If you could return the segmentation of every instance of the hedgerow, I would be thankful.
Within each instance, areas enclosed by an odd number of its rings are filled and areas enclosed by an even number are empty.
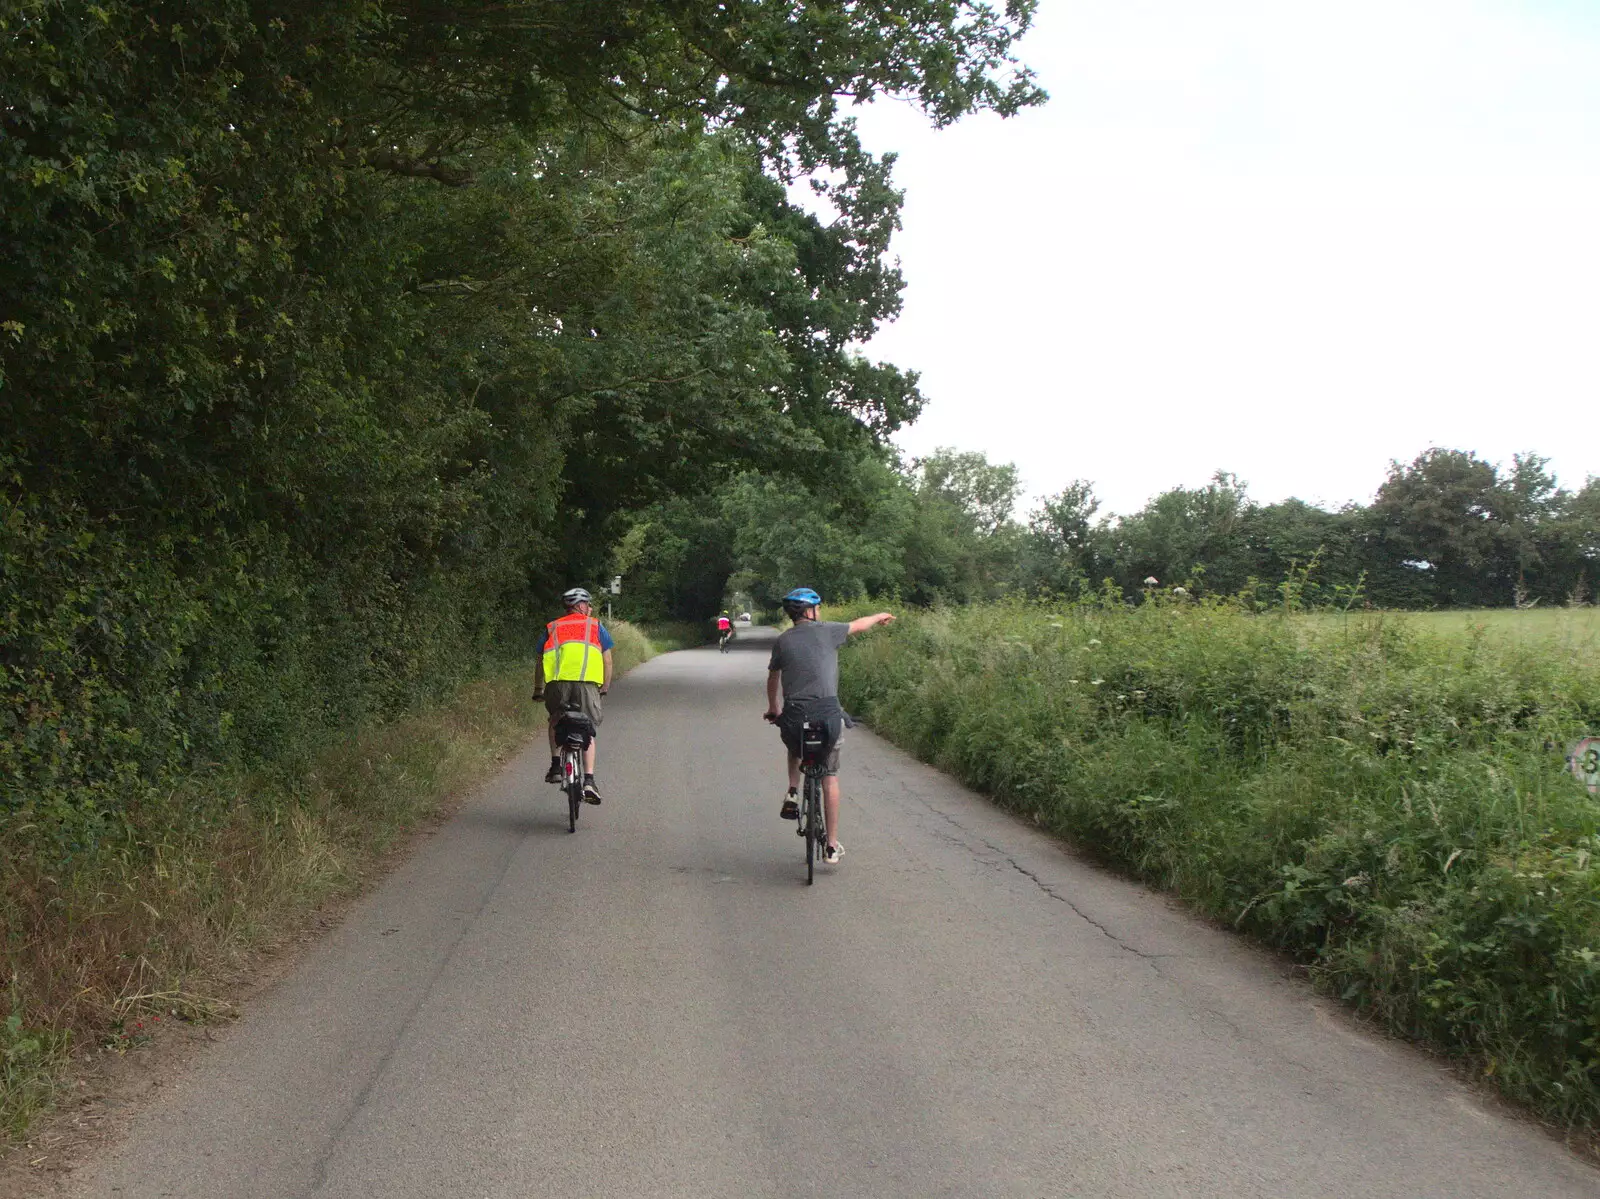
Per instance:
[[[124,1052],[143,1040],[131,1030],[163,1017],[204,1021],[226,1012],[237,973],[257,952],[293,932],[315,907],[358,886],[390,849],[449,798],[492,772],[545,721],[543,707],[531,701],[533,666],[526,660],[490,670],[443,699],[366,728],[328,733],[295,770],[216,769],[175,778],[169,788],[107,810],[102,833],[47,858],[25,824],[0,825],[0,860],[8,864],[0,896],[0,1149],[48,1104],[70,1060],[103,1051]],[[626,622],[614,622],[616,669],[623,674],[657,652],[647,636]]]

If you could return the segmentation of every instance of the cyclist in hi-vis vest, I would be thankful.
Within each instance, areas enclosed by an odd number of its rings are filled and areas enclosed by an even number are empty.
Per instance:
[[[548,624],[540,655],[536,658],[534,700],[544,699],[548,715],[551,762],[545,781],[560,784],[562,777],[556,734],[556,721],[572,706],[586,714],[598,730],[602,717],[601,697],[607,693],[613,670],[613,638],[592,612],[592,596],[583,588],[571,588],[562,596],[568,614]],[[596,743],[592,740],[585,753],[583,797],[587,803],[598,804],[602,801],[595,780]]]

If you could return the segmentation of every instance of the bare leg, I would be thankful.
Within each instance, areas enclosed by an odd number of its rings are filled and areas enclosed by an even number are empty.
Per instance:
[[[837,776],[824,776],[823,783],[824,815],[829,844],[838,845],[839,815],[841,793]]]
[[[595,770],[596,747],[597,743],[595,739],[591,738],[590,742],[584,752],[584,769],[586,774],[593,775]]]
[[[795,791],[799,789],[801,777],[800,766],[800,759],[794,755],[787,755],[787,768],[788,786],[790,791]]]

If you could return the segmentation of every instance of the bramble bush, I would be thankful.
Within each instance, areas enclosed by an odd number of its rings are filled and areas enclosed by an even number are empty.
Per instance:
[[[852,645],[843,658],[844,699],[885,736],[1103,857],[1305,962],[1319,983],[1395,1030],[1462,1059],[1545,1117],[1570,1126],[1600,1126],[1600,804],[1566,771],[1565,746],[1600,727],[1600,681],[1592,667],[1593,644],[1552,639],[1532,643],[1478,628],[1454,634],[1391,615],[1255,613],[1239,602],[1153,595],[1129,608],[1117,593],[1070,606],[1005,604],[906,614],[885,634]]]

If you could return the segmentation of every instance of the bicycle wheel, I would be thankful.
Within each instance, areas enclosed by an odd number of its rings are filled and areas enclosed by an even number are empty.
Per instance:
[[[569,833],[575,833],[582,800],[582,771],[577,762],[572,760],[575,756],[570,749],[567,753],[568,760],[564,764],[564,773],[568,781],[565,789],[569,802]]]
[[[821,789],[820,781],[813,775],[807,775],[805,783],[804,803],[806,868],[808,885],[813,885],[815,860],[821,849],[822,826]]]

